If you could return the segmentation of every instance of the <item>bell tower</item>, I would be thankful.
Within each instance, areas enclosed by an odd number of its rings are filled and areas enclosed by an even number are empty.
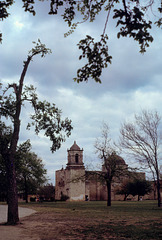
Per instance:
[[[68,160],[67,167],[65,168],[70,169],[85,169],[83,161],[83,149],[79,149],[81,148],[76,144],[76,141],[74,141],[74,143],[68,151],[67,149],[68,153]]]
[[[79,149],[81,148],[76,144],[76,141],[74,141],[74,143],[71,147],[71,148],[67,150],[68,154],[68,162],[65,170],[66,174],[66,184],[65,188],[66,190],[66,194],[69,198],[70,201],[84,201],[85,199],[85,169],[83,161],[83,149]]]
[[[69,201],[85,201],[85,169],[83,161],[83,149],[80,149],[75,140],[74,143],[71,147],[71,148],[67,150],[68,154],[68,160],[67,164],[66,169],[63,169],[56,171],[56,179],[55,198],[59,200],[60,200],[63,195],[67,196]]]

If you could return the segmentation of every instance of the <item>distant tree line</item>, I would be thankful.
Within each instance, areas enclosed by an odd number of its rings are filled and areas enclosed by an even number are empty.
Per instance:
[[[55,199],[55,187],[51,184],[47,184],[38,188],[40,189],[37,191],[37,193],[39,196],[39,201],[54,201]]]

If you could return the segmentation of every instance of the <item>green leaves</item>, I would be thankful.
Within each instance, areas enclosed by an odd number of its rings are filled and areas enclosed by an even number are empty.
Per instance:
[[[115,9],[114,11],[115,13],[113,17],[114,19],[117,18],[119,19],[116,26],[117,26],[121,25],[120,32],[118,32],[117,37],[120,38],[120,36],[125,37],[130,36],[128,37],[132,37],[136,42],[137,40],[140,46],[140,52],[142,53],[146,52],[146,47],[149,47],[149,42],[153,42],[153,38],[150,34],[148,30],[149,28],[150,30],[152,26],[152,22],[150,21],[147,22],[144,17],[144,12],[137,7],[132,8],[134,9],[129,9],[126,7],[125,6],[125,10],[120,9],[120,10]]]
[[[129,189],[128,187],[129,193],[130,194],[134,196],[138,195],[139,196],[144,196],[144,195],[149,193],[152,190],[150,182],[147,181],[142,179],[134,179],[134,181],[128,183],[129,185]]]
[[[29,12],[33,14],[34,17],[36,13],[37,12],[35,12],[33,4],[34,5],[35,4],[34,0],[22,0],[23,4],[24,3],[23,7],[27,13],[28,12]]]
[[[25,191],[29,193],[35,193],[39,186],[44,183],[47,179],[46,176],[47,170],[45,169],[41,159],[33,152],[31,150],[31,145],[30,140],[27,140],[27,141],[23,143],[19,146],[17,148],[16,157],[15,161],[17,177],[18,189],[21,191]]]
[[[0,4],[0,19],[4,20],[5,17],[6,19],[9,15],[8,11],[7,13],[7,7],[8,9],[10,5],[11,6],[14,2],[13,0],[7,0],[5,1],[1,1]]]
[[[0,94],[0,115],[8,119],[9,118],[11,118],[11,121],[15,120],[14,119],[15,112],[16,106],[16,100],[15,102],[16,98],[11,94],[13,93],[11,93],[7,95],[6,94],[7,91],[14,86],[17,86],[14,84],[10,85],[8,85],[8,87],[6,89],[2,90],[2,94]],[[2,89],[2,85],[1,83],[1,87]]]
[[[40,54],[42,58],[48,53],[52,51],[46,47],[44,43],[43,45],[38,38],[38,42],[34,42],[35,45],[29,53],[28,57],[24,64],[23,70],[18,84],[15,83],[11,84],[4,90],[2,96],[0,93],[0,115],[6,118],[10,118],[13,123],[14,127],[17,131],[17,136],[12,138],[13,140],[17,140],[19,135],[20,119],[21,108],[27,100],[31,104],[34,110],[34,114],[31,115],[32,122],[28,124],[27,128],[30,129],[31,126],[35,126],[35,132],[38,134],[42,129],[46,137],[49,137],[52,142],[51,152],[53,152],[60,148],[62,142],[65,141],[65,136],[69,137],[71,133],[72,128],[71,124],[71,120],[67,118],[65,120],[61,120],[61,111],[52,102],[52,104],[46,101],[39,101],[36,92],[36,90],[33,85],[27,86],[24,87],[25,76],[29,65],[34,56]],[[13,93],[8,93],[9,88],[13,90]],[[0,88],[2,88],[2,84],[0,84]]]
[[[53,152],[60,148],[61,147],[61,143],[65,141],[65,134],[68,138],[70,136],[72,128],[71,123],[71,119],[70,121],[67,117],[65,120],[61,120],[61,110],[59,110],[52,102],[52,104],[46,101],[39,101],[36,93],[36,89],[31,85],[30,87],[25,86],[23,94],[23,100],[30,101],[34,110],[34,114],[31,114],[31,118],[32,122],[28,124],[27,129],[30,129],[33,125],[35,128],[35,134],[39,134],[40,131],[44,131],[44,136],[49,137],[52,142],[51,151]]]
[[[61,143],[65,141],[65,134],[68,138],[70,136],[72,128],[71,123],[71,119],[70,121],[67,117],[65,120],[61,120],[61,110],[58,109],[55,105],[56,104],[50,104],[49,102],[45,101],[34,101],[36,102],[32,102],[33,107],[35,111],[35,113],[31,115],[32,123],[33,126],[35,126],[35,131],[37,135],[42,130],[44,131],[44,135],[50,139],[52,143],[51,150],[53,152],[57,150],[61,147]],[[31,123],[28,127],[29,128],[31,127]]]
[[[77,77],[73,79],[78,82],[84,81],[88,81],[89,78],[93,78],[97,82],[101,82],[100,76],[101,76],[103,68],[107,67],[107,63],[111,63],[111,57],[108,53],[108,47],[105,42],[106,36],[106,29],[108,24],[108,20],[111,16],[110,12],[114,9],[113,19],[117,19],[117,23],[116,26],[121,28],[117,34],[117,37],[130,37],[137,41],[140,47],[140,52],[144,53],[149,45],[153,40],[150,30],[152,26],[151,16],[146,14],[150,9],[153,14],[153,18],[156,26],[161,27],[162,25],[162,20],[161,15],[157,17],[157,14],[161,14],[162,10],[161,1],[153,1],[132,0],[128,1],[124,0],[82,0],[78,1],[72,0],[49,0],[50,6],[49,15],[57,15],[59,8],[62,8],[62,18],[67,23],[70,28],[68,32],[64,34],[66,37],[75,31],[77,26],[88,21],[91,22],[97,21],[96,16],[103,14],[103,10],[107,12],[107,18],[102,20],[106,23],[99,34],[102,34],[100,42],[95,42],[93,37],[89,36],[79,42],[78,47],[84,52],[78,59],[87,58],[88,63],[78,70]],[[43,58],[46,54],[52,52],[48,49],[38,39],[38,43],[34,43],[35,47],[29,53],[31,57],[32,57],[40,52]],[[9,15],[7,8],[15,2],[11,0],[7,0],[5,1],[1,1],[0,6],[0,19],[6,19]],[[36,13],[34,9],[35,0],[22,0],[25,11],[32,13],[34,16]],[[0,31],[0,43],[2,40],[2,34]],[[148,20],[148,15],[150,20]]]
[[[0,155],[4,155],[6,154],[8,149],[10,145],[10,142],[12,134],[12,128],[9,126],[8,128],[4,122],[0,121]]]
[[[101,40],[98,42],[94,42],[94,38],[90,37],[92,36],[87,35],[85,39],[81,40],[78,45],[80,50],[82,50],[82,54],[80,55],[79,60],[83,59],[81,58],[85,58],[89,61],[88,62],[85,66],[78,70],[77,74],[77,78],[74,78],[74,81],[77,81],[78,83],[84,81],[88,81],[88,80],[90,77],[94,79],[97,82],[101,83],[101,79],[100,78],[103,68],[106,68],[108,63],[112,63],[111,62],[112,57],[108,55],[108,48],[107,44],[108,36],[106,35],[101,35]]]
[[[64,1],[60,0],[62,1],[58,0],[51,0],[50,3],[50,10],[49,14],[51,15],[59,13],[57,12],[59,7],[62,6],[63,6]]]
[[[9,14],[7,10],[9,7],[9,6],[13,4],[15,2],[12,0],[8,0],[4,1],[0,1],[0,18],[2,21],[9,16]],[[2,33],[0,33],[0,43],[2,43]]]
[[[77,2],[77,9],[83,16],[83,21],[88,20],[88,18],[90,22],[93,22],[95,20],[96,16],[97,15],[101,12],[103,5],[104,7],[105,2],[108,2],[105,0],[99,0],[101,1],[93,0],[89,1],[87,0],[83,0],[85,1],[81,1]]]
[[[74,18],[76,14],[76,10],[75,5],[76,5],[76,1],[68,0],[70,1],[63,1],[66,2],[66,6],[68,7],[65,7],[64,12],[64,14],[62,16],[65,22],[67,22],[69,27],[70,27]]]
[[[156,26],[160,28],[161,27],[162,29],[162,18],[159,18],[158,21],[155,22],[155,25],[158,25]]]
[[[46,54],[48,54],[52,53],[51,49],[47,48],[46,49],[46,45],[41,43],[40,39],[38,39],[38,42],[33,41],[34,46],[35,45],[29,52],[29,57],[31,57],[31,59],[34,55],[41,54],[41,57],[45,57]]]

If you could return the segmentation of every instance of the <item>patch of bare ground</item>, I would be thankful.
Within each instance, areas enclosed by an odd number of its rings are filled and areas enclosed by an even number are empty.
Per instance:
[[[21,219],[21,224],[14,226],[0,226],[0,240],[73,240],[147,240],[162,240],[162,223],[161,219],[162,210],[156,207],[154,202],[134,203],[115,203],[111,208],[107,208],[103,203],[94,202],[86,203],[61,203],[57,203],[30,204],[29,207],[33,207],[37,212],[27,217]]]
[[[58,213],[48,213],[50,212],[42,213],[38,212],[21,220],[21,223],[15,226],[8,226],[0,225],[0,240],[21,240],[19,239],[26,240],[72,240],[77,239],[81,240],[85,239],[89,240],[94,239],[105,239],[110,240],[123,239],[125,238],[117,238],[108,232],[102,232],[102,238],[99,238],[99,233],[95,231],[97,230],[101,222],[96,220],[91,223],[89,220],[75,216],[70,218]]]

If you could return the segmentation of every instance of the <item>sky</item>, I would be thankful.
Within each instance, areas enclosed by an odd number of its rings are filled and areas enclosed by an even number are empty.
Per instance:
[[[49,2],[40,2],[35,6],[37,14],[33,17],[30,13],[26,13],[22,8],[21,1],[18,1],[9,9],[10,15],[7,19],[0,23],[0,30],[3,34],[3,41],[0,45],[0,81],[4,84],[18,82],[23,68],[23,61],[27,59],[28,52],[33,46],[33,41],[39,40],[52,50],[52,54],[48,55],[44,58],[36,56],[31,63],[25,78],[25,85],[33,84],[37,89],[37,93],[40,99],[55,103],[58,108],[62,110],[62,118],[67,117],[72,120],[73,129],[70,137],[64,142],[59,150],[53,154],[50,151],[51,142],[42,133],[38,136],[35,135],[33,130],[27,131],[26,127],[31,111],[27,104],[23,109],[21,116],[21,122],[20,143],[30,139],[32,146],[32,150],[43,160],[50,182],[54,184],[55,180],[55,171],[66,166],[67,160],[67,151],[72,145],[76,141],[79,146],[84,149],[84,161],[86,166],[91,164],[95,165],[98,161],[95,152],[94,144],[96,140],[100,135],[103,122],[108,123],[110,130],[110,134],[113,141],[118,141],[121,124],[125,121],[131,119],[135,113],[139,113],[142,109],[151,110],[156,109],[162,116],[162,110],[161,106],[162,100],[162,33],[160,29],[156,28],[152,29],[154,40],[144,55],[140,54],[138,43],[129,38],[125,38],[117,39],[117,28],[115,28],[115,22],[110,18],[109,24],[107,29],[109,49],[109,54],[113,56],[112,63],[103,72],[101,78],[102,84],[97,83],[91,79],[87,82],[77,83],[72,80],[76,75],[77,69],[83,66],[83,62],[78,60],[80,52],[77,47],[77,43],[88,34],[93,36],[98,40],[103,30],[106,17],[104,13],[96,19],[95,23],[85,23],[79,26],[72,35],[66,38],[63,35],[69,30],[66,24],[59,15],[55,16],[48,15]],[[129,164],[129,159],[124,160]]]

